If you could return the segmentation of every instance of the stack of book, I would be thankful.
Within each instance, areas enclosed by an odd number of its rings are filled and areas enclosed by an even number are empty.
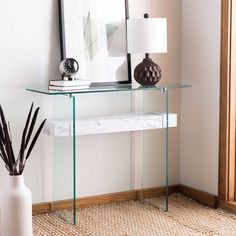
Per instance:
[[[70,81],[58,80],[51,80],[49,81],[49,85],[48,89],[50,90],[59,91],[67,91],[74,92],[83,89],[88,89],[90,87],[91,81],[83,79],[78,79]]]

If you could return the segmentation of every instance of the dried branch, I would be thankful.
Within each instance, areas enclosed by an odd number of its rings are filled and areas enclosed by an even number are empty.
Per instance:
[[[14,166],[16,162],[15,159],[12,147],[12,144],[9,136],[7,123],[6,122],[5,118],[1,105],[0,106],[0,115],[3,127],[3,129],[5,140],[5,147],[7,154],[9,162],[13,163],[12,164],[14,170]]]
[[[22,137],[20,150],[19,154],[18,159],[17,161],[19,170],[23,168],[24,162],[24,155],[26,146],[25,142],[26,138],[26,135],[27,133],[30,120],[33,108],[33,102],[31,105],[30,111],[29,111],[25,126],[23,132]]]
[[[1,106],[0,104],[0,159],[2,159],[4,163],[6,168],[9,172],[10,175],[21,175],[24,169],[26,162],[30,155],[34,147],[39,136],[46,121],[46,119],[42,122],[35,134],[25,156],[26,149],[28,145],[34,129],[38,114],[39,110],[39,106],[35,111],[32,119],[31,121],[31,117],[33,109],[33,104],[32,102],[27,118],[25,126],[23,131],[20,149],[19,154],[17,160],[15,160],[15,159],[12,146],[12,138],[10,126],[10,125],[9,121],[7,126],[6,120]]]

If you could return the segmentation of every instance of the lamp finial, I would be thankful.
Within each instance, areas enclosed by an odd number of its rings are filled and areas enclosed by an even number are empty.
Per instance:
[[[145,13],[144,16],[144,18],[149,18],[149,14],[147,13]]]

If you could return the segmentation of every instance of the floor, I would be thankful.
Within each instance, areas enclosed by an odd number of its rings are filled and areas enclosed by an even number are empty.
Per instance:
[[[145,236],[162,235],[213,235],[236,236],[236,216],[225,212],[221,210],[215,210],[199,204],[192,200],[187,198],[180,194],[172,194],[169,199],[169,212],[164,212],[153,206],[163,206],[164,202],[164,197],[147,200],[151,205],[142,203],[135,201],[131,201],[111,204],[81,209],[77,210],[77,225],[75,226],[66,222],[65,219],[72,220],[72,212],[65,211],[42,215],[33,216],[34,236],[44,235],[45,236],[51,235],[55,236],[60,235],[75,236],[73,235],[88,236],[119,236],[124,235],[128,236],[135,235]]]

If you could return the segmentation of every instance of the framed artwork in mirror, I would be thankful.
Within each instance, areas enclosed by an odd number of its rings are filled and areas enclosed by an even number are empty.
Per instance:
[[[79,71],[77,75],[78,78],[91,80],[92,85],[126,84],[131,82],[131,68],[130,56],[127,52],[127,43],[126,20],[128,17],[128,0],[59,0],[59,17],[60,27],[61,59],[70,58],[75,58],[79,63]]]

